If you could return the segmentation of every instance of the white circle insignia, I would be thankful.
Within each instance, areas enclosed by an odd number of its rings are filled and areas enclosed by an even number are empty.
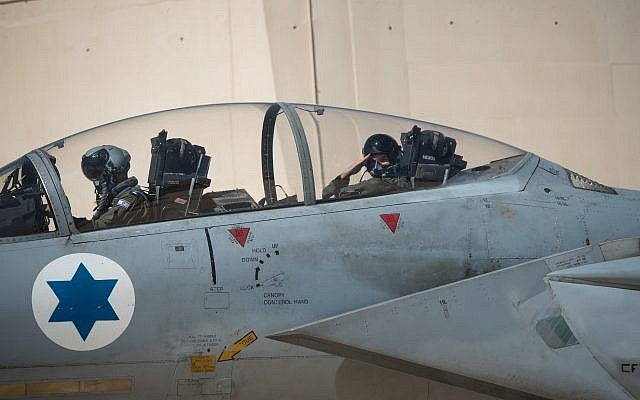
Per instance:
[[[111,259],[100,255],[88,253],[74,253],[53,260],[42,269],[34,281],[32,292],[32,308],[36,322],[45,335],[56,344],[68,349],[78,351],[87,351],[101,348],[113,342],[125,331],[131,320],[135,306],[135,296],[133,284],[124,269]]]

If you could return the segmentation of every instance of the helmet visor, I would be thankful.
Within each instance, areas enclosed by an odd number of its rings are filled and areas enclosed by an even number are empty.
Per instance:
[[[103,175],[108,157],[107,151],[102,150],[95,153],[88,155],[83,156],[81,165],[82,171],[86,178],[90,180],[97,180]]]

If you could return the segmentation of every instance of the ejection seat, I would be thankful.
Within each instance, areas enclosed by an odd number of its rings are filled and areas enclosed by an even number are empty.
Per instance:
[[[401,141],[403,148],[403,154],[400,163],[401,174],[407,174],[413,185],[426,186],[442,185],[447,184],[447,180],[466,168],[467,163],[462,156],[455,154],[456,146],[456,140],[446,136],[439,132],[431,130],[421,130],[419,126],[414,126],[411,131],[401,134]]]
[[[167,139],[167,130],[162,130],[157,137],[151,138],[151,162],[148,181],[149,185],[149,192],[153,206],[153,218],[162,220],[182,218],[198,214],[198,209],[203,192],[211,183],[207,176],[211,158],[205,154],[204,147],[194,145],[185,139],[177,138]]]
[[[203,193],[211,185],[211,180],[207,178],[211,157],[206,155],[205,147],[192,144],[187,140],[179,138],[167,139],[167,133],[164,129],[156,137],[151,139],[151,163],[149,175],[149,192],[153,206],[153,220],[164,220],[177,219],[197,215],[254,209],[259,207],[245,189],[237,189]]]

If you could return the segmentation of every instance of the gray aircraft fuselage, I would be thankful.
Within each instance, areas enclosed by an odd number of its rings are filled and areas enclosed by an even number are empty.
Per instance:
[[[36,240],[0,240],[4,287],[0,292],[0,313],[3,322],[0,337],[0,388],[8,399],[33,394],[106,399],[229,399],[284,398],[309,399],[386,398],[420,393],[424,389],[419,378],[266,338],[269,334],[581,246],[640,235],[640,192],[619,189],[613,194],[575,188],[566,169],[529,153],[491,165],[496,169],[508,164],[509,171],[484,182],[456,183],[455,178],[446,186],[373,197],[167,221],[80,233],[67,227],[74,222],[62,205],[64,196],[41,151],[27,156],[49,175],[42,179],[58,190],[51,203],[65,218],[57,235]],[[135,309],[128,327],[113,343],[93,351],[73,351],[58,345],[44,335],[36,323],[31,300],[34,282],[43,267],[59,257],[78,253],[97,254],[113,260],[126,271],[135,289]],[[377,380],[412,387],[371,389]],[[86,389],[87,381],[102,389]]]

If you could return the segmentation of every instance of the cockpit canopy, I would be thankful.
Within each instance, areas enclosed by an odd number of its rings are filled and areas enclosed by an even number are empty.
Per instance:
[[[86,151],[97,146],[110,145],[124,149],[132,156],[128,177],[136,176],[155,209],[148,222],[229,212],[246,211],[340,200],[322,200],[322,190],[343,171],[361,157],[363,143],[371,134],[380,133],[390,135],[403,147],[401,175],[416,179],[402,190],[417,190],[468,183],[488,179],[511,168],[524,152],[514,147],[471,133],[422,121],[363,111],[315,105],[253,103],[197,106],[148,114],[111,123],[76,134],[40,148],[55,171],[75,219],[91,218],[96,202],[94,185],[82,174],[81,160]],[[0,170],[1,184],[7,186],[0,195],[10,199],[2,202],[9,204],[15,195],[9,187],[15,164]],[[371,178],[363,168],[358,174],[351,177],[351,184]],[[428,185],[414,184],[422,179],[429,181]]]
[[[0,172],[0,237],[31,235],[55,231],[56,227],[52,215],[52,211],[49,205],[50,203],[43,184],[32,162],[27,157],[23,157],[3,168]]]

